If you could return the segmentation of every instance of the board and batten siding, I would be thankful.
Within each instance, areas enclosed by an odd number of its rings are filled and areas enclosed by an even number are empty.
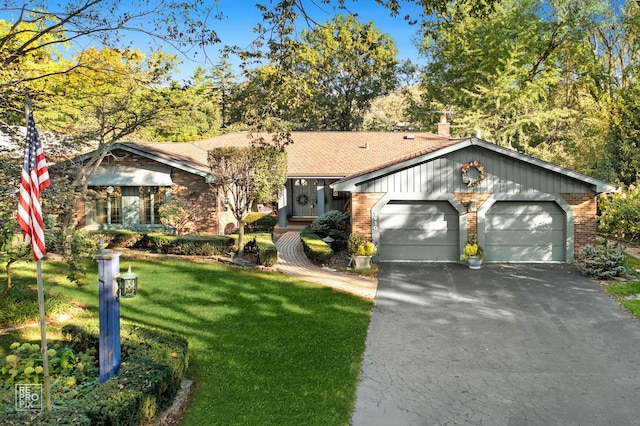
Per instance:
[[[526,192],[557,193],[590,193],[594,190],[586,183],[535,165],[524,163],[513,158],[475,147],[469,147],[409,167],[362,183],[357,186],[356,192],[365,193],[369,192],[384,193],[390,192],[399,193],[465,193],[463,192],[513,194]],[[485,166],[485,179],[478,185],[469,188],[462,180],[460,169],[467,162],[478,161]]]

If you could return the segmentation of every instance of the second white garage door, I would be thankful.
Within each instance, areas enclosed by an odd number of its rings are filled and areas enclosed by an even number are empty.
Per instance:
[[[556,202],[531,202],[499,201],[494,204],[486,214],[485,237],[486,260],[493,261],[526,262],[561,261],[566,261],[566,220],[565,213]]]
[[[459,213],[448,201],[402,201],[391,201],[382,208],[379,216],[380,236],[379,257],[380,261],[454,261],[459,260]]]

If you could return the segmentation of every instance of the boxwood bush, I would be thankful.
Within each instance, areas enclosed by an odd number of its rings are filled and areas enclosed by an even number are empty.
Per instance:
[[[208,256],[225,254],[232,250],[234,245],[234,239],[227,236],[181,236],[171,235],[160,232],[146,234],[146,247],[147,247],[159,253],[167,254],[190,255]]]
[[[98,383],[73,399],[57,402],[51,412],[4,412],[0,425],[28,424],[33,425],[92,425],[137,426],[152,419],[170,404],[179,389],[188,364],[188,350],[186,340],[180,337],[148,329],[123,324],[121,328],[122,360],[120,369],[116,375],[102,384]],[[78,351],[96,347],[98,339],[97,325],[92,328],[73,326],[64,326],[63,332],[69,346]]]
[[[274,265],[278,259],[278,252],[276,247],[272,239],[269,234],[265,234],[265,237],[261,238],[257,237],[256,240],[258,253],[257,254],[257,264],[269,267]]]
[[[325,243],[317,234],[313,232],[310,226],[303,229],[301,233],[301,239],[305,253],[311,261],[317,264],[321,264],[327,262],[333,255],[333,249]]]
[[[266,232],[272,234],[275,227],[277,223],[277,217],[263,213],[257,212],[251,212],[244,217],[243,221],[245,224],[245,232],[256,233],[262,232]]]
[[[104,248],[134,248],[144,237],[144,233],[131,230],[121,229],[123,230],[110,230],[90,231],[93,240],[98,244],[101,236],[102,237]]]

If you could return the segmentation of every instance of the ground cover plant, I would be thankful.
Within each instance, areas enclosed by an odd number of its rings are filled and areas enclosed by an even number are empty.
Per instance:
[[[628,310],[633,314],[640,318],[640,280],[637,271],[640,271],[640,259],[626,254],[626,264],[630,273],[630,280],[626,282],[610,281],[603,285],[604,289],[624,306]]]
[[[123,272],[130,265],[139,276],[139,297],[121,300],[122,323],[130,323],[175,333],[187,339],[190,352],[190,363],[187,376],[195,381],[195,389],[181,424],[186,425],[219,424],[346,425],[350,422],[371,307],[370,302],[349,295],[287,277],[275,272],[266,272],[209,262],[154,259],[138,260],[120,259]],[[89,268],[88,285],[80,287],[66,281],[64,264],[45,260],[43,267],[46,286],[50,292],[79,303],[85,308],[81,317],[73,321],[98,321],[97,267]],[[0,336],[0,356],[6,356],[9,346],[16,338],[37,340],[38,330],[24,329]],[[35,285],[35,264],[16,265],[14,286]],[[49,326],[50,335],[54,338],[59,326]]]

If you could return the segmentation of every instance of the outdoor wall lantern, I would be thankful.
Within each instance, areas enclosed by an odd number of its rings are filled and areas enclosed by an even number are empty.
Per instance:
[[[129,266],[128,272],[124,274],[120,275],[116,278],[118,285],[119,295],[124,298],[132,298],[137,296],[138,275],[131,272],[131,266]]]
[[[469,211],[475,212],[476,210],[477,212],[477,200],[475,199],[471,199],[469,205]]]

